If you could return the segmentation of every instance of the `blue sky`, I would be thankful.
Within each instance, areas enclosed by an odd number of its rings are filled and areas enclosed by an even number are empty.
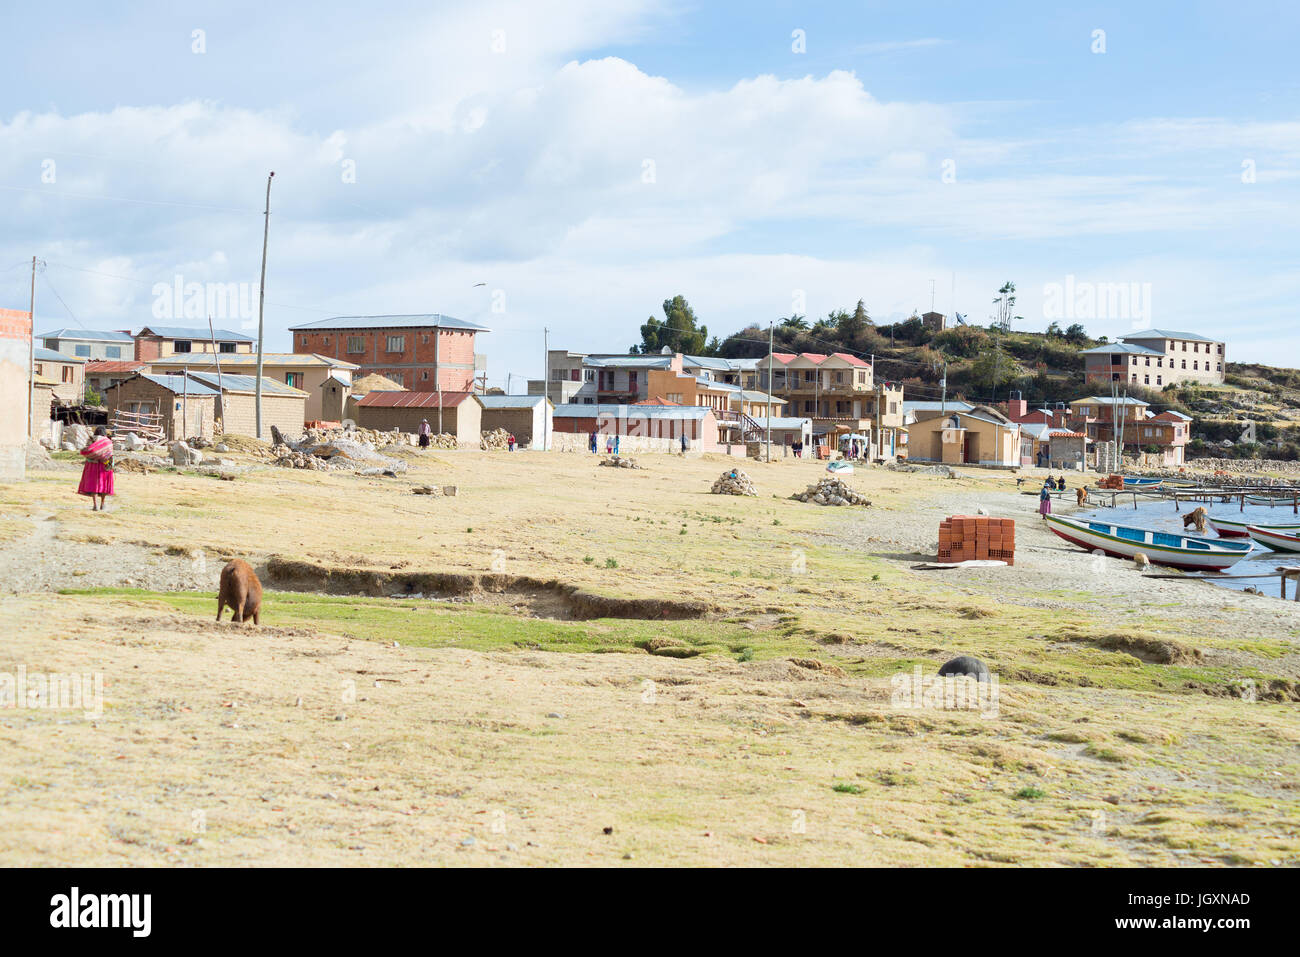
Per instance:
[[[994,291],[1007,278],[1018,283],[1020,328],[1044,329],[1046,292],[1053,284],[1146,289],[1151,308],[1080,317],[1091,333],[1120,336],[1146,324],[1228,337],[1230,358],[1299,366],[1300,74],[1293,64],[1300,9],[1288,3],[1001,4],[819,3],[548,2],[388,3],[380,10],[329,1],[287,12],[253,4],[54,4],[5,12],[6,34],[28,38],[0,66],[0,307],[25,308],[30,255],[47,261],[37,287],[37,325],[124,328],[156,321],[159,284],[257,282],[266,171],[276,169],[267,293],[268,348],[288,349],[287,326],[335,314],[439,311],[479,321],[495,330],[481,339],[493,385],[539,373],[544,326],[554,347],[621,352],[665,297],[683,293],[715,335],[803,310],[813,317],[863,298],[877,321],[889,321],[934,306],[986,321]]]

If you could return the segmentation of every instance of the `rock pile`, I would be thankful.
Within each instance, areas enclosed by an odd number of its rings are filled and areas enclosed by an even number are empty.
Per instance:
[[[820,479],[815,485],[809,485],[804,493],[796,493],[790,497],[795,500],[823,505],[848,506],[870,506],[871,502],[849,486],[841,479],[833,477]]]
[[[405,462],[379,453],[370,444],[341,436],[324,442],[306,441],[293,446],[281,443],[271,448],[271,454],[278,466],[322,471],[341,470],[355,470],[367,474],[385,474],[403,472],[407,467]]]
[[[758,495],[755,485],[746,473],[738,469],[730,469],[722,474],[713,484],[710,493],[749,496]]]
[[[203,454],[197,449],[191,447],[186,441],[176,440],[169,445],[169,454],[174,465],[179,466],[191,466],[199,464],[203,461]]]
[[[633,458],[616,455],[604,457],[598,464],[604,466],[620,468],[639,469],[644,468],[637,464]]]
[[[480,449],[484,450],[508,450],[510,432],[505,429],[499,428],[492,431],[486,431],[481,433]]]

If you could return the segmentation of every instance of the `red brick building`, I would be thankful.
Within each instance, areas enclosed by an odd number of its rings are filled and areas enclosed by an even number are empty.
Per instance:
[[[291,327],[294,353],[313,353],[342,360],[359,366],[357,377],[378,373],[415,392],[475,391],[475,335],[489,330],[473,323],[438,314],[338,317]]]

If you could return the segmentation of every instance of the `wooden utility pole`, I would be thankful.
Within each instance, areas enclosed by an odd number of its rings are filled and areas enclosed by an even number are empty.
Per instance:
[[[264,291],[269,230],[269,201],[272,180],[275,174],[272,170],[268,176],[266,191],[266,204],[264,214],[264,238],[259,289],[259,309],[255,396],[255,429],[257,438],[262,439],[262,388],[264,329]]]
[[[34,382],[35,369],[34,356],[35,328],[34,306],[37,257],[33,255],[32,260],[29,312],[30,329],[29,334],[29,394],[27,424],[27,435],[31,437],[34,415],[35,386]]]

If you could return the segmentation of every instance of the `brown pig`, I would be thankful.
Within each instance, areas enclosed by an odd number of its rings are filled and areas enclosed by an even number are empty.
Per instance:
[[[260,625],[260,607],[262,599],[262,589],[259,579],[251,566],[246,561],[237,558],[230,561],[221,571],[218,600],[217,620],[220,621],[224,607],[229,606],[232,610],[232,621],[242,623],[251,618],[254,625]]]

